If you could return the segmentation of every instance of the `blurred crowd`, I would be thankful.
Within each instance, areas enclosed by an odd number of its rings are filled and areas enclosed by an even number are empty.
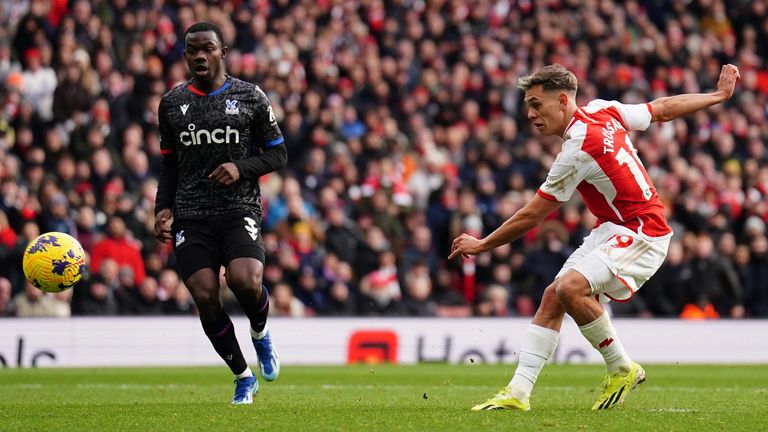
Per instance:
[[[731,102],[650,129],[632,138],[665,204],[675,233],[666,263],[629,303],[611,305],[614,315],[702,318],[768,317],[768,153],[768,1],[764,0],[498,0],[257,0],[251,1],[7,0],[0,7],[0,316],[195,314],[189,295],[177,273],[171,248],[153,239],[153,206],[161,158],[157,129],[157,107],[162,94],[188,78],[182,55],[184,29],[198,20],[220,25],[230,50],[226,60],[228,74],[259,84],[273,103],[289,152],[289,167],[262,178],[264,201],[263,236],[267,254],[264,279],[272,297],[272,313],[279,316],[532,316],[544,289],[596,221],[577,197],[521,240],[464,262],[447,262],[451,240],[462,232],[485,236],[532,198],[559,150],[560,142],[535,134],[526,120],[517,78],[557,61],[579,77],[579,105],[598,98],[637,103],[679,93],[712,91],[723,63],[738,64],[742,77]],[[28,241],[47,230],[74,234],[90,255],[90,276],[72,291],[45,296],[23,280],[20,258]],[[226,308],[237,314],[237,304],[225,289]]]

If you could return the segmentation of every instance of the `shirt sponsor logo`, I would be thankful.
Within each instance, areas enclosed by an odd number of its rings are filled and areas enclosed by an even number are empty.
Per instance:
[[[188,131],[181,132],[179,135],[179,141],[186,146],[206,144],[240,144],[240,137],[238,129],[228,126],[224,129],[218,128],[211,131],[204,129],[196,130],[195,124],[191,123],[188,126]]]

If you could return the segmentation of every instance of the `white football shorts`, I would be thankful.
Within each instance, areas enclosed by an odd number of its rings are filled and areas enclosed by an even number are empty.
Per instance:
[[[634,294],[659,268],[664,262],[672,235],[656,238],[646,237],[625,227],[608,222],[605,222],[593,230],[584,240],[583,244],[573,252],[559,272],[557,278],[563,276],[568,270],[573,269],[585,276],[591,287],[592,293],[602,304],[613,300],[622,302],[628,301]]]

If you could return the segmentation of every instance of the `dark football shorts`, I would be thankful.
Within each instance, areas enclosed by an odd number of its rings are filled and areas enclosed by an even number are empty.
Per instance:
[[[172,239],[176,256],[178,269],[182,279],[186,280],[196,272],[204,268],[212,268],[217,275],[221,266],[225,266],[234,259],[245,257],[254,258],[264,263],[265,259],[265,251],[261,235],[260,218],[252,213],[242,213],[225,215],[188,217],[174,220],[172,227]]]

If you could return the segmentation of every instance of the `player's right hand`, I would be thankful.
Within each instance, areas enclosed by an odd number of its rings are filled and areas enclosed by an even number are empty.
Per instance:
[[[730,64],[722,65],[721,71],[717,85],[717,92],[723,95],[726,100],[731,98],[734,92],[736,81],[741,77],[738,68],[734,65]]]
[[[166,243],[171,240],[171,223],[173,216],[171,209],[163,209],[155,215],[154,233],[156,239],[163,243]]]
[[[452,260],[453,258],[461,256],[461,257],[466,258],[470,255],[476,255],[482,252],[481,241],[475,237],[472,236],[465,233],[455,239],[452,244],[451,253],[448,258],[448,260]]]

